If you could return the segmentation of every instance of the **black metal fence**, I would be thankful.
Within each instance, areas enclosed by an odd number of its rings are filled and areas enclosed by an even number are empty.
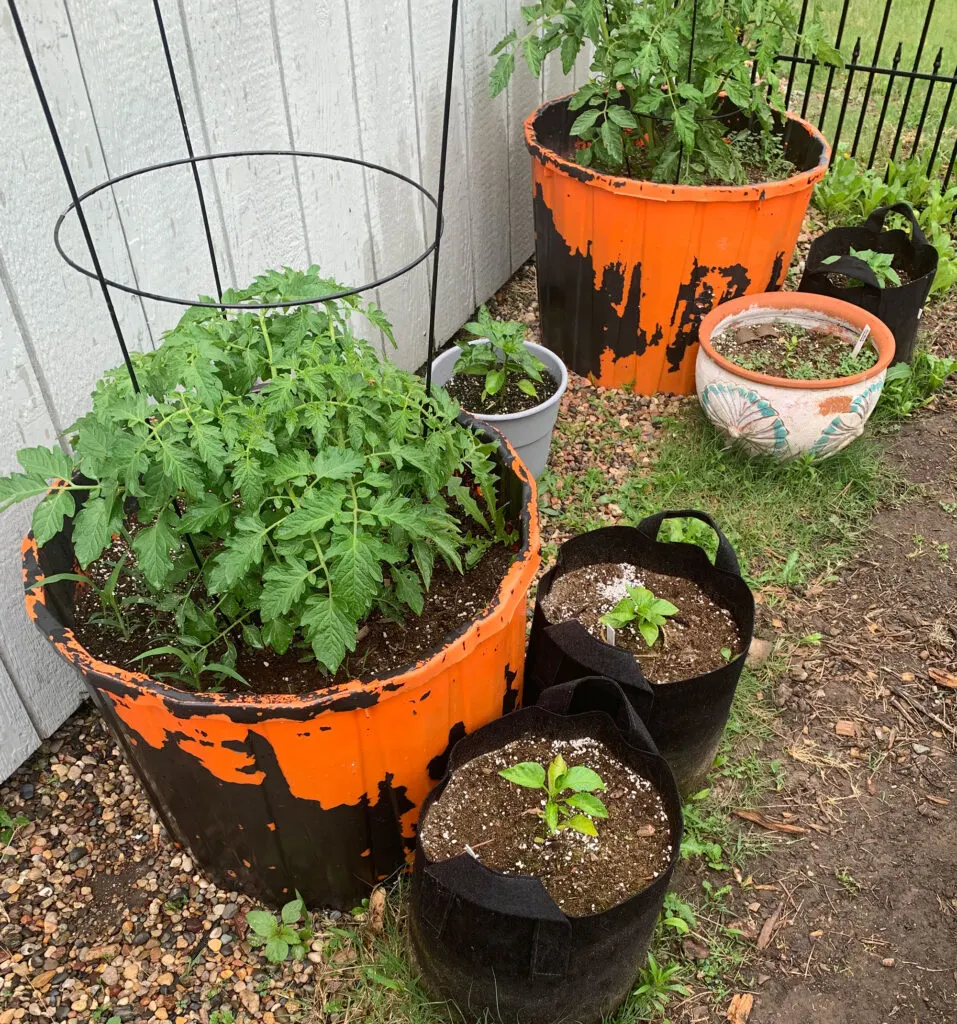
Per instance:
[[[883,0],[883,9],[879,0],[841,0],[833,44],[845,57],[844,69],[823,66],[814,57],[803,54],[799,46],[781,59],[791,65],[786,90],[788,108],[817,123],[831,142],[834,155],[849,153],[870,167],[884,167],[887,162],[919,157],[931,171],[942,176],[945,189],[952,179],[957,161],[957,115],[954,106],[957,66],[950,75],[940,73],[957,52],[957,1],[945,0]],[[820,15],[824,4],[802,0],[798,29],[802,32],[816,9]],[[944,44],[935,48],[928,40],[951,42],[951,53],[946,55]],[[904,28],[908,30],[906,39],[888,39]],[[864,29],[855,34],[852,24]]]

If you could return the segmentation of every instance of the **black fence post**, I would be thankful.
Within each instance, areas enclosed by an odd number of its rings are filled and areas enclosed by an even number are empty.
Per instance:
[[[872,70],[869,72],[863,96],[861,109],[858,118],[853,145],[851,151],[851,155],[856,157],[859,147],[864,119],[867,113],[876,71],[882,50],[885,33],[893,0],[886,0],[885,5],[872,60]]]

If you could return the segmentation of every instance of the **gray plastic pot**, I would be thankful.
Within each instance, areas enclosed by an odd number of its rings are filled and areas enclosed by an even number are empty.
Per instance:
[[[535,343],[525,342],[525,347],[544,364],[549,375],[559,383],[558,389],[548,400],[533,408],[522,412],[494,415],[467,410],[477,421],[490,425],[500,431],[516,451],[519,457],[534,477],[539,477],[546,467],[552,436],[561,398],[567,388],[568,380],[566,366],[554,353]],[[432,381],[437,386],[444,386],[453,375],[453,367],[461,352],[457,346],[452,346],[432,362]],[[478,339],[470,344],[489,344],[484,340]]]

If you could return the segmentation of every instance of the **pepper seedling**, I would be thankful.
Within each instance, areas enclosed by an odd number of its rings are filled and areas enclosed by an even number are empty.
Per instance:
[[[536,810],[536,814],[545,822],[546,838],[567,829],[595,838],[598,834],[592,818],[608,818],[608,813],[604,803],[593,793],[608,788],[596,771],[584,766],[568,767],[560,753],[550,763],[547,770],[538,762],[522,762],[511,767],[500,770],[498,774],[507,780],[522,787],[546,792],[545,808]],[[536,842],[544,842],[544,838],[537,838]]]
[[[603,615],[599,620],[602,625],[609,626],[616,630],[629,626],[637,629],[649,647],[653,647],[669,617],[678,613],[679,609],[669,601],[656,597],[651,590],[643,587],[627,586],[627,595],[618,602],[613,609]]]

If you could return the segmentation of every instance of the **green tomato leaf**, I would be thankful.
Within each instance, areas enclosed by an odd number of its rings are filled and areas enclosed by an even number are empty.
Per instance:
[[[75,511],[75,504],[72,494],[65,488],[48,495],[35,507],[32,518],[32,528],[37,544],[41,546],[45,544],[61,531],[63,525],[64,517],[73,515]]]
[[[70,480],[73,473],[73,463],[71,458],[60,448],[33,447],[19,450],[16,458],[27,475],[42,477],[47,480],[58,479]]]
[[[607,109],[607,116],[614,124],[623,129],[638,129],[638,123],[632,112],[623,106],[613,105]]]

